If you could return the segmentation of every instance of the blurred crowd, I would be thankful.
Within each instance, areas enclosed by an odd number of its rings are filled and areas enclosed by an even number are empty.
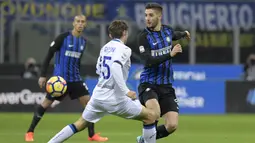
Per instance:
[[[23,77],[21,78],[29,79],[34,78],[38,78],[40,73],[40,69],[35,59],[35,58],[30,57],[30,58],[27,59],[24,65],[24,71],[21,76]]]

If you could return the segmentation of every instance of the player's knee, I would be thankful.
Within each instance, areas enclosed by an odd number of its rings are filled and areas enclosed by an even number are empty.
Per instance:
[[[147,101],[146,104],[146,108],[150,110],[150,114],[153,119],[154,117],[154,120],[156,120],[160,118],[160,113],[161,115],[160,108],[159,104],[157,100],[158,99],[151,99]]]
[[[154,110],[154,112],[152,109],[151,114],[151,119],[154,120],[154,121],[159,119],[160,117],[160,111],[158,111]]]
[[[151,124],[155,122],[155,119],[156,121],[159,117],[160,119],[160,113],[158,113],[152,110],[149,110],[148,113],[147,117],[144,121],[144,123],[149,124]]]
[[[158,107],[156,106],[155,105],[152,109],[152,107],[147,109],[149,109],[151,111],[149,112],[151,120],[158,120],[160,117],[161,112],[160,109],[159,104]]]
[[[168,123],[165,124],[167,125],[165,125],[168,132],[171,133],[172,133],[177,130],[178,126],[178,123],[172,122]]]
[[[160,116],[161,112],[159,111],[154,111],[154,119],[157,120],[161,117]]]
[[[155,120],[158,120],[160,118],[161,112],[159,104],[158,106],[153,109],[154,116]]]

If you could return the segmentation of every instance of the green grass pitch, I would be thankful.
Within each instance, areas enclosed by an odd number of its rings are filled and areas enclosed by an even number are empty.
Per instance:
[[[179,129],[172,135],[166,138],[156,141],[159,143],[242,143],[255,143],[255,115],[240,115],[184,115],[180,116]],[[104,136],[110,137],[108,143],[135,143],[136,136],[141,134],[141,123],[137,121],[127,120],[112,116],[107,116],[96,124],[96,131],[99,132]],[[32,117],[32,113],[0,113],[0,143],[24,143],[24,136]],[[35,132],[35,143],[45,143],[56,133],[66,125],[76,120],[81,114],[56,114],[46,113],[44,117],[38,126]],[[87,129],[75,135],[65,143],[87,143]]]

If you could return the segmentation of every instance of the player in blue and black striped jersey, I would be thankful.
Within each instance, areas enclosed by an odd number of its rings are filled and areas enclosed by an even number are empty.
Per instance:
[[[178,106],[174,88],[172,87],[173,77],[172,58],[177,54],[182,52],[182,48],[180,44],[175,45],[172,49],[172,41],[184,38],[190,39],[190,35],[188,31],[181,32],[179,31],[175,31],[169,26],[161,24],[162,14],[162,6],[156,3],[150,3],[146,5],[145,11],[145,15],[146,27],[141,33],[138,38],[138,45],[142,61],[144,65],[144,69],[140,76],[140,84],[138,88],[139,94],[139,98],[142,104],[149,108],[155,109],[161,112],[161,116],[165,119],[165,125],[157,126],[157,120],[155,124],[157,127],[156,140],[167,136],[175,131],[177,127],[178,123],[178,116],[179,108]],[[140,136],[136,138],[138,143],[143,143],[144,141],[143,137]]]
[[[47,69],[52,58],[55,53],[55,64],[54,71],[53,75],[63,77],[67,82],[67,94],[64,95],[60,97],[53,97],[47,93],[46,97],[39,107],[37,107],[31,124],[26,134],[25,139],[27,141],[34,141],[34,130],[37,125],[44,114],[47,108],[56,100],[61,101],[67,95],[72,99],[78,99],[84,108],[88,102],[90,97],[87,87],[83,81],[80,74],[80,64],[83,53],[86,47],[86,41],[81,34],[86,26],[86,17],[83,15],[77,15],[74,19],[73,24],[74,30],[60,34],[51,44],[47,55],[43,63],[41,72],[41,76],[38,81],[40,88],[44,87],[46,80],[46,75]],[[108,138],[99,136],[99,134],[95,134],[94,129],[94,124],[91,124],[88,128],[89,136],[88,140],[93,141],[104,142],[108,140]],[[75,127],[73,127],[74,132],[76,131]]]

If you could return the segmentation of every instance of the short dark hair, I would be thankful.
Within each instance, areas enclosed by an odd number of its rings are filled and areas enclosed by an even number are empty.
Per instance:
[[[108,31],[112,38],[121,38],[123,36],[123,32],[126,30],[128,30],[128,28],[127,23],[123,20],[113,20],[115,21],[111,22],[110,26],[108,27]]]
[[[145,9],[155,9],[160,11],[161,13],[163,9],[163,8],[160,4],[156,3],[147,3]]]

